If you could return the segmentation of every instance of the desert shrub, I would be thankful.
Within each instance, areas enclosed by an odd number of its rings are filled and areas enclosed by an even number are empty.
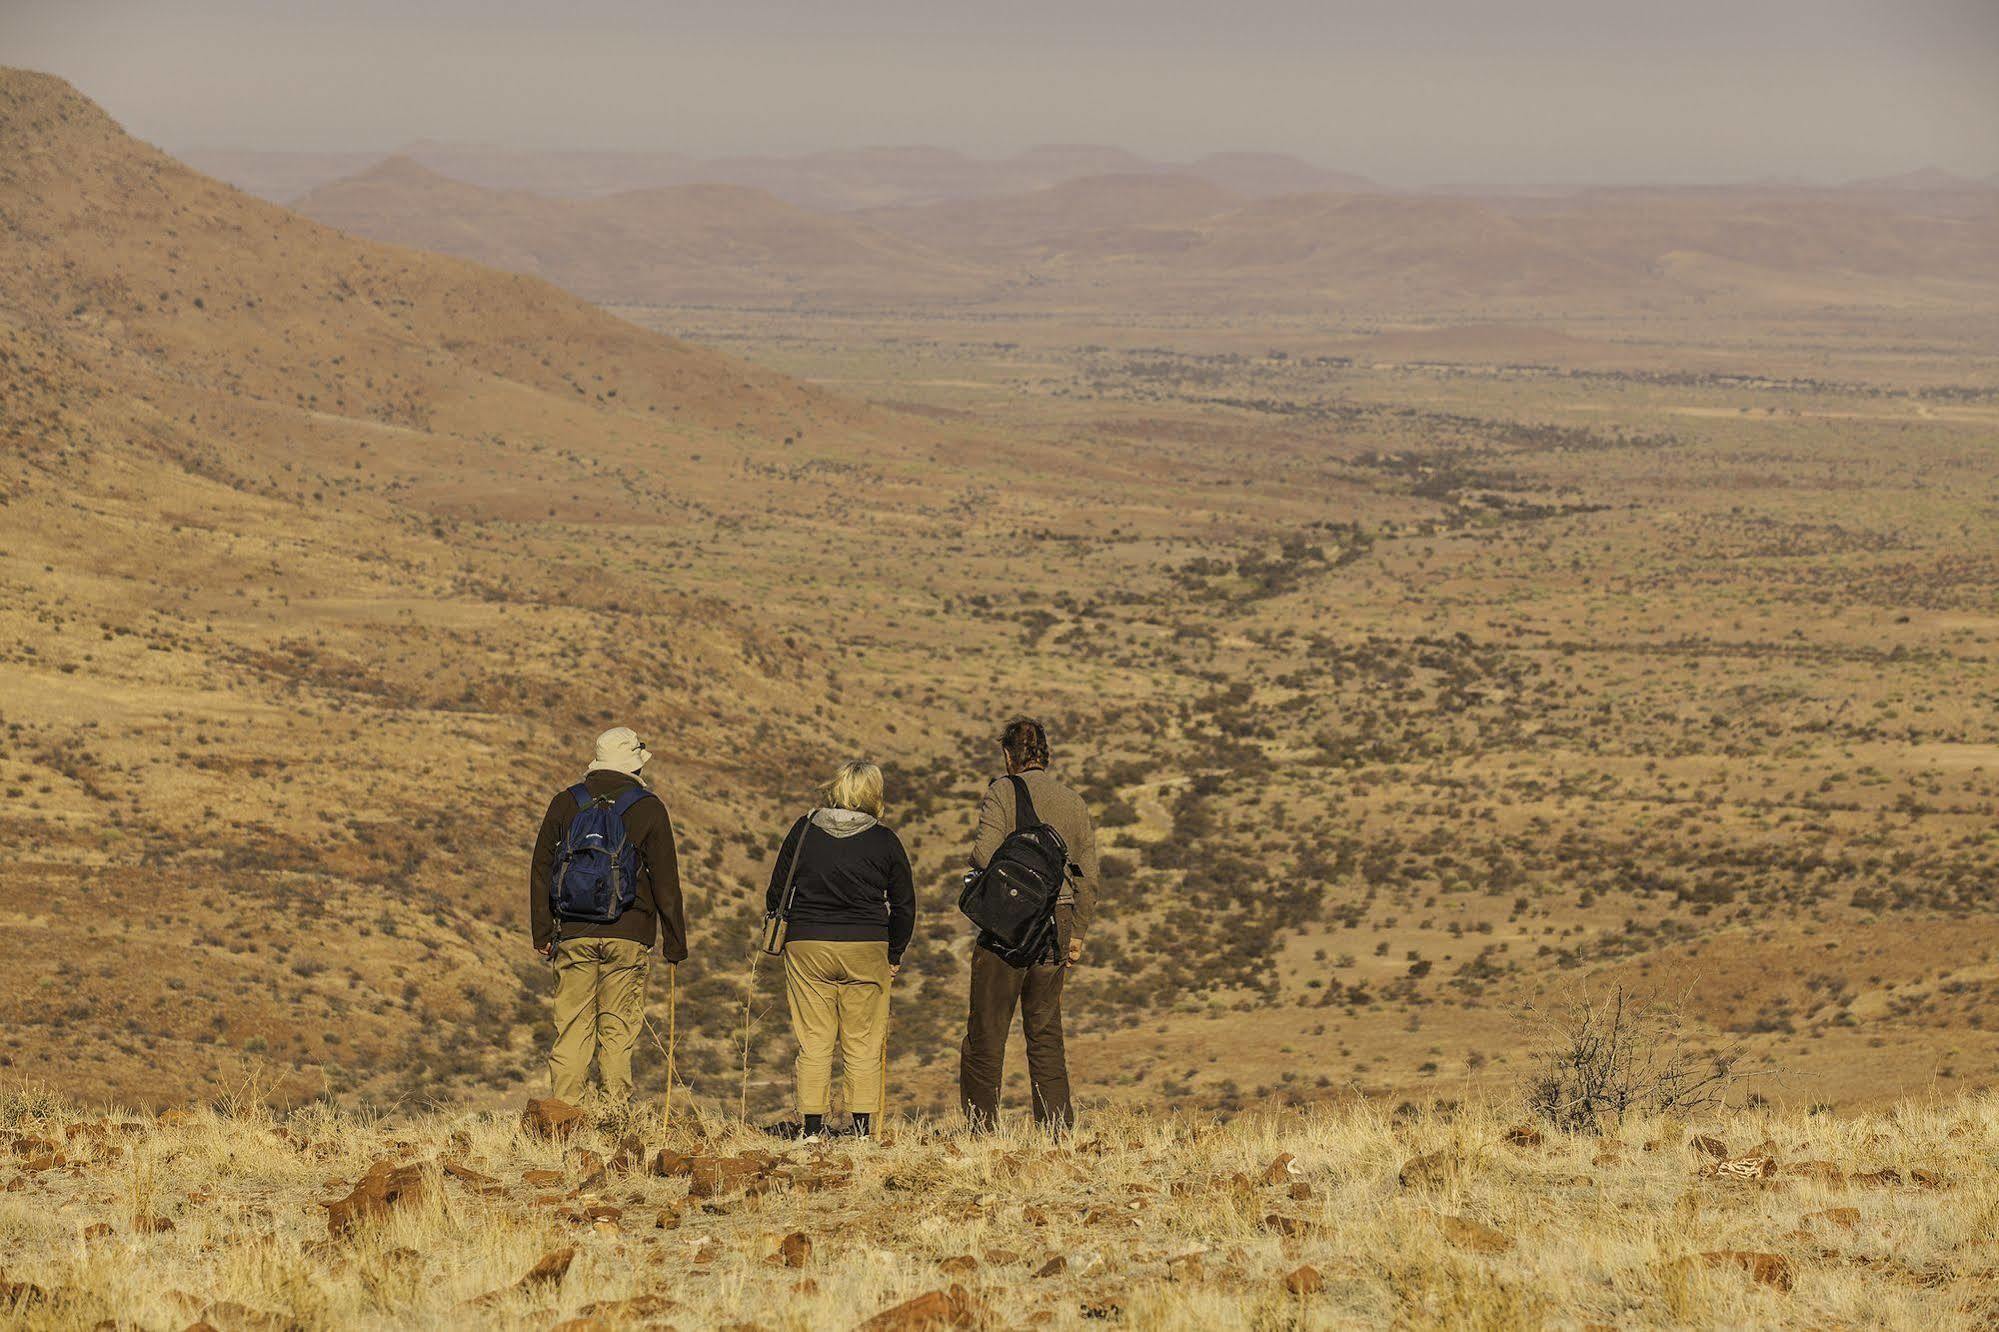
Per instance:
[[[1688,1113],[1721,1106],[1737,1080],[1742,1050],[1738,1044],[1700,1047],[1689,1035],[1689,1021],[1679,1005],[1628,994],[1621,985],[1604,997],[1579,995],[1538,1016],[1550,1029],[1550,1042],[1540,1055],[1540,1071],[1531,1078],[1527,1090],[1528,1107],[1539,1117],[1565,1133],[1600,1133],[1630,1114]]]

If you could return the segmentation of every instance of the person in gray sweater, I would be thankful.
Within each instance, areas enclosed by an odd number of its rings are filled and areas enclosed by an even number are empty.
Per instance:
[[[1015,966],[981,943],[973,949],[967,1031],[961,1049],[960,1088],[963,1110],[975,1131],[996,1127],[1006,1039],[1018,1008],[1024,1029],[1035,1119],[1042,1126],[1061,1133],[1074,1123],[1061,1014],[1061,994],[1066,974],[1083,957],[1083,942],[1094,915],[1100,879],[1093,820],[1081,796],[1049,773],[1051,752],[1045,728],[1033,719],[1019,718],[1006,725],[1000,743],[1008,775],[1022,778],[1038,818],[1056,829],[1066,843],[1071,863],[1056,908],[1056,937],[1047,954],[1029,966]],[[982,870],[1017,824],[1013,782],[996,779],[984,794],[969,863]]]

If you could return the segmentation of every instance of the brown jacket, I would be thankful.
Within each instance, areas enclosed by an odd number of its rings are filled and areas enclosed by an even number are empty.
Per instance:
[[[604,924],[564,920],[559,923],[562,938],[616,938],[634,941],[649,949],[658,938],[665,958],[675,963],[688,957],[677,856],[669,814],[662,800],[653,798],[638,801],[624,814],[626,830],[640,857],[636,904],[616,921]],[[548,899],[556,852],[578,809],[575,799],[566,787],[552,798],[538,832],[531,863],[530,898],[533,944],[539,950],[554,939],[557,925]],[[599,770],[587,773],[583,783],[593,796],[614,794],[638,782],[625,773]]]
[[[1093,820],[1082,797],[1041,768],[1021,773],[1038,818],[1055,828],[1067,845],[1071,869],[1060,901],[1072,907],[1071,936],[1081,938],[1088,932],[1096,908],[1100,878]],[[982,869],[1016,826],[1015,795],[1012,783],[1002,778],[991,783],[982,801],[970,862],[973,869]]]

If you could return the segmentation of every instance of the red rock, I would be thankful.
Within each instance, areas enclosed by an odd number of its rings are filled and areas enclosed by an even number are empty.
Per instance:
[[[962,1285],[953,1284],[948,1290],[930,1291],[877,1314],[858,1325],[858,1332],[924,1332],[928,1329],[973,1327],[980,1321],[983,1312],[978,1303]]]
[[[1509,1145],[1522,1149],[1537,1148],[1543,1145],[1544,1137],[1540,1130],[1530,1125],[1521,1125],[1508,1129],[1502,1139]]]
[[[560,1283],[570,1267],[576,1254],[575,1246],[568,1246],[545,1253],[523,1277],[518,1284],[519,1289],[530,1290],[549,1285]]]
[[[693,1156],[684,1155],[668,1148],[662,1148],[654,1156],[649,1167],[649,1173],[658,1177],[668,1177],[686,1175],[691,1173],[694,1160]]]
[[[1699,1255],[1700,1259],[1710,1267],[1734,1266],[1748,1274],[1753,1281],[1786,1292],[1792,1291],[1794,1278],[1790,1263],[1780,1255],[1764,1252],[1732,1250],[1706,1252]]]
[[[480,1190],[495,1189],[502,1187],[499,1180],[475,1170],[455,1160],[447,1159],[441,1162],[440,1168],[444,1174],[457,1179]]]
[[[791,1268],[802,1268],[810,1259],[813,1249],[812,1239],[801,1230],[785,1236],[779,1245],[778,1254],[785,1266]]]
[[[346,1198],[327,1204],[329,1233],[334,1238],[345,1236],[362,1224],[387,1215],[391,1210],[411,1204],[424,1196],[429,1187],[422,1168],[410,1165],[399,1166],[385,1160],[371,1167]]]
[[[1033,1275],[1038,1278],[1047,1278],[1061,1275],[1066,1272],[1068,1265],[1065,1255],[1057,1254],[1048,1259]]]
[[[526,1184],[536,1187],[543,1187],[561,1182],[565,1176],[560,1171],[544,1169],[531,1169],[523,1172],[522,1179]]]
[[[1309,1263],[1299,1267],[1286,1275],[1283,1279],[1284,1288],[1290,1294],[1301,1297],[1322,1292],[1325,1284],[1322,1274]]]
[[[531,1136],[553,1139],[568,1138],[576,1132],[582,1122],[582,1113],[577,1107],[557,1098],[530,1099],[522,1114],[522,1129]]]
[[[1274,1186],[1288,1184],[1298,1172],[1293,1154],[1287,1152],[1277,1156],[1265,1170],[1263,1176],[1264,1184]]]
[[[1506,1252],[1515,1247],[1515,1240],[1504,1232],[1478,1221],[1454,1215],[1438,1214],[1437,1219],[1440,1228],[1448,1241],[1460,1248],[1479,1253],[1494,1254]]]
[[[1726,1145],[1719,1139],[1704,1135],[1696,1135],[1689,1140],[1689,1149],[1718,1161],[1727,1159],[1729,1155]]]
[[[1318,1224],[1304,1219],[1274,1213],[1264,1217],[1263,1228],[1275,1232],[1288,1238],[1297,1238],[1315,1233],[1319,1228]]]
[[[1891,1168],[1884,1168],[1877,1171],[1853,1176],[1853,1182],[1866,1187],[1891,1187],[1900,1186],[1903,1182],[1902,1174]]]
[[[979,1266],[978,1260],[970,1254],[964,1254],[943,1259],[938,1263],[940,1270],[951,1275],[968,1275],[978,1270]]]
[[[167,1233],[174,1230],[175,1226],[172,1220],[163,1216],[152,1215],[134,1217],[132,1228],[136,1233],[151,1234]]]
[[[688,1196],[692,1198],[715,1197],[746,1185],[760,1174],[763,1167],[754,1160],[743,1158],[714,1158],[704,1157],[695,1159],[690,1175]]]

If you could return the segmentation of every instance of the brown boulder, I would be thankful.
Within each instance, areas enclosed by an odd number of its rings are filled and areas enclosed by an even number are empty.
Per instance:
[[[481,1192],[496,1192],[502,1188],[501,1182],[495,1178],[473,1169],[456,1160],[446,1159],[440,1163],[440,1168],[445,1175],[455,1178]]]
[[[791,1268],[801,1268],[808,1263],[813,1251],[813,1242],[803,1231],[796,1231],[784,1237],[779,1246],[778,1253],[785,1266]]]
[[[533,1290],[541,1287],[560,1283],[572,1264],[576,1254],[575,1246],[566,1246],[548,1252],[541,1256],[517,1284],[517,1288],[524,1290]]]
[[[1934,1172],[1919,1168],[1912,1168],[1910,1172],[1910,1181],[1918,1187],[1926,1189],[1938,1189],[1945,1186],[1945,1182],[1942,1176]]]
[[[1544,1136],[1540,1130],[1530,1125],[1517,1125],[1507,1130],[1502,1138],[1508,1145],[1523,1149],[1538,1148],[1544,1144]]]
[[[1065,1255],[1057,1254],[1048,1259],[1033,1275],[1038,1278],[1047,1278],[1061,1275],[1067,1271],[1068,1264]]]
[[[924,1332],[929,1329],[972,1327],[980,1321],[982,1311],[973,1296],[961,1285],[953,1284],[948,1290],[930,1291],[879,1313],[859,1324],[857,1332]]]
[[[649,1173],[658,1177],[669,1177],[685,1175],[691,1172],[695,1158],[675,1151],[669,1148],[662,1148],[654,1156],[649,1166]]]
[[[1702,1252],[1698,1257],[1709,1267],[1735,1267],[1747,1273],[1753,1281],[1786,1292],[1792,1291],[1795,1277],[1789,1262],[1780,1255],[1764,1252],[1732,1250]]]
[[[1884,1168],[1873,1172],[1852,1176],[1853,1182],[1862,1186],[1883,1188],[1900,1186],[1903,1182],[1902,1174],[1891,1168]]]
[[[393,1210],[417,1202],[428,1192],[428,1181],[421,1167],[410,1165],[398,1166],[388,1160],[373,1165],[345,1198],[327,1205],[329,1234],[335,1238],[346,1236],[364,1223],[383,1217]]]
[[[523,1111],[522,1129],[531,1136],[552,1139],[560,1139],[572,1136],[580,1126],[583,1117],[580,1109],[561,1099],[550,1097],[530,1100]]]
[[[716,1197],[745,1186],[760,1175],[764,1168],[758,1161],[746,1157],[724,1158],[702,1157],[694,1160],[690,1173],[689,1198]]]
[[[1717,1161],[1727,1159],[1730,1154],[1725,1144],[1720,1140],[1711,1136],[1695,1135],[1688,1142],[1689,1149]]]
[[[944,1273],[960,1276],[968,1275],[978,1270],[979,1262],[974,1256],[967,1254],[945,1258],[937,1264]]]
[[[1506,1252],[1515,1247],[1515,1240],[1509,1235],[1493,1227],[1469,1218],[1445,1214],[1437,1214],[1437,1222],[1446,1239],[1457,1247],[1478,1253],[1493,1254]]]
[[[1263,1183],[1272,1186],[1287,1184],[1300,1172],[1297,1166],[1293,1154],[1286,1152],[1276,1157],[1263,1173]]]
[[[1301,1297],[1319,1293],[1324,1289],[1324,1278],[1317,1268],[1307,1264],[1299,1267],[1286,1275],[1283,1279],[1284,1288],[1290,1294]]]

